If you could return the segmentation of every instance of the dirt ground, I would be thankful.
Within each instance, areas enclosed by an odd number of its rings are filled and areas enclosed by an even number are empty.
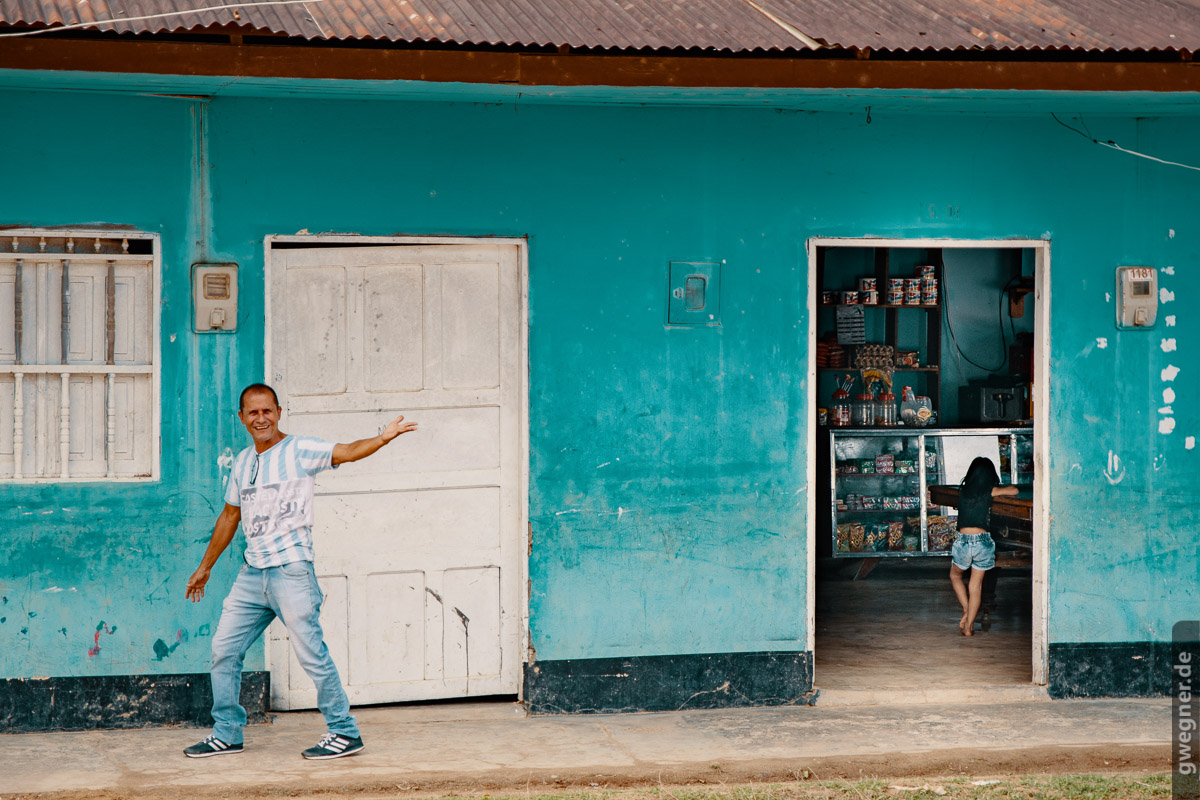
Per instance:
[[[652,787],[701,789],[815,781],[877,779],[887,782],[962,778],[981,779],[1039,775],[1097,774],[1104,775],[1160,775],[1171,771],[1170,752],[1166,746],[1102,746],[1094,747],[1045,747],[1015,750],[962,750],[840,758],[742,761],[732,764],[709,763],[680,765],[672,768],[625,768],[618,773],[510,770],[458,776],[411,774],[396,782],[353,783],[335,780],[219,789],[207,787],[161,787],[108,791],[5,795],[1,800],[117,800],[152,797],[179,800],[187,798],[246,798],[313,797],[321,800],[442,797],[528,797],[599,792]],[[807,794],[800,785],[791,796],[802,798]]]

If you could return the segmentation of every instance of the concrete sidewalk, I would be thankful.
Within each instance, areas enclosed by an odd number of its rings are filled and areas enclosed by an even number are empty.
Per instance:
[[[945,774],[967,763],[975,773],[1036,772],[1048,759],[1081,767],[1070,772],[1129,766],[1169,770],[1170,700],[1080,700],[979,704],[882,705],[849,707],[797,707],[579,716],[527,717],[520,706],[507,702],[356,709],[367,747],[359,756],[311,763],[298,755],[324,732],[320,715],[314,712],[279,713],[273,724],[248,727],[244,754],[204,759],[185,759],[182,749],[207,735],[207,730],[175,728],[0,736],[0,798],[18,793],[90,790],[119,795],[227,796],[259,790],[350,791],[360,788],[447,791],[510,789],[524,793],[530,785],[619,786],[641,781],[685,782],[690,780],[789,779],[805,767],[826,778],[838,774]]]

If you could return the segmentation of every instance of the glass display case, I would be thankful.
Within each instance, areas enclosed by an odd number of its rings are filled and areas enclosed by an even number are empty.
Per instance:
[[[933,429],[929,428],[830,430],[830,493],[833,541],[832,548],[834,557],[902,557],[947,555],[958,530],[956,508],[931,504],[929,486],[957,484],[961,481],[972,459],[981,455],[996,462],[1002,484],[1031,484],[1033,475],[1032,428]]]

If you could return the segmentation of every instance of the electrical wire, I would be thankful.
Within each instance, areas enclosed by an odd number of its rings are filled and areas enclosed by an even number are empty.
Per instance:
[[[1113,140],[1102,141],[1090,135],[1090,131],[1086,133],[1063,122],[1051,111],[1051,116],[1058,124],[1095,144],[1166,165],[1175,166],[1200,172],[1200,166],[1196,166],[1167,160],[1135,151],[1122,147]],[[1080,121],[1086,129],[1086,124],[1080,115]]]
[[[93,27],[108,24],[139,21],[206,12],[248,7],[315,3],[324,2],[324,0],[257,0],[248,2],[180,9],[168,12],[132,17],[119,17],[64,25],[36,30],[0,33],[0,38],[7,38],[31,36],[57,32],[66,30]],[[320,26],[313,17],[313,21],[320,31]]]
[[[962,349],[958,343],[954,331],[951,318],[946,264],[942,257],[941,288],[942,300],[947,328],[956,351],[961,358],[977,368],[986,372],[997,372],[1004,368],[1008,361],[1008,355],[1007,340],[1004,333],[1003,318],[1003,298],[1008,285],[1001,289],[999,293],[997,311],[1002,353],[1002,360],[999,366],[989,367],[978,363],[969,357]]]

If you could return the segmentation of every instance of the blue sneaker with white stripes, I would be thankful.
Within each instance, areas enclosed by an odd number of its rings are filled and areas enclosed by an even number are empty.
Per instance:
[[[364,749],[364,744],[361,738],[352,737],[331,733],[326,733],[316,746],[302,751],[302,756],[307,759],[314,760],[332,759],[352,755]]]
[[[184,753],[187,757],[200,758],[243,752],[243,744],[227,744],[213,735],[211,735],[200,742],[185,749]]]

